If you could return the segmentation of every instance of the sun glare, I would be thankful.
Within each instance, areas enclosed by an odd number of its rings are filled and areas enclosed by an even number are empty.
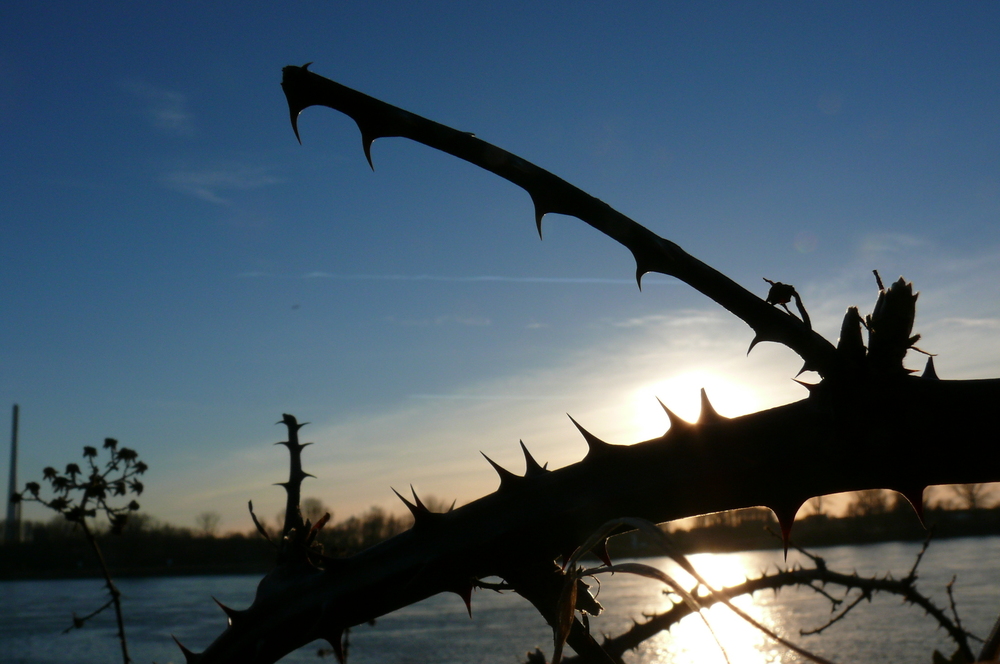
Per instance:
[[[682,418],[692,422],[697,420],[700,412],[700,390],[704,388],[715,410],[722,415],[731,417],[752,412],[760,408],[760,401],[752,388],[722,375],[704,371],[693,371],[643,386],[634,393],[633,400],[635,430],[638,441],[662,436],[668,427],[668,420],[657,399]]]
[[[764,634],[722,605],[716,605],[701,612],[711,625],[715,638],[699,616],[687,616],[673,629],[650,640],[638,659],[643,663],[670,662],[723,664],[726,660],[715,637],[721,642],[731,661],[755,663],[778,662],[787,654]],[[739,556],[712,554],[696,554],[689,557],[690,561],[708,583],[717,589],[742,583],[751,570],[745,568]],[[731,600],[734,604],[765,626],[782,631],[766,601],[757,601],[750,595],[742,595]],[[694,583],[688,576],[670,563],[667,571],[681,581]],[[702,588],[702,596],[708,593]]]

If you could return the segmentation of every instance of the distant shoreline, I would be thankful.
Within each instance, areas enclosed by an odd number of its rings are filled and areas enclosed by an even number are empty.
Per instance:
[[[274,547],[262,538],[254,536],[201,537],[153,532],[119,536],[102,535],[101,545],[113,576],[117,578],[171,576],[212,576],[264,574],[274,566]],[[923,541],[928,535],[910,508],[880,514],[839,518],[811,515],[795,522],[792,536],[794,544],[807,548],[868,544],[892,541]],[[48,541],[36,541],[0,547],[0,581],[99,578],[100,573],[83,538],[69,535]],[[671,539],[684,553],[729,552],[782,548],[782,542],[774,534],[778,527],[769,513],[760,511],[729,524],[708,525],[670,532]],[[934,530],[934,539],[1000,536],[1000,508],[969,510],[927,510],[924,521]],[[663,551],[651,546],[639,534],[627,533],[610,539],[609,551],[613,558],[663,555]]]

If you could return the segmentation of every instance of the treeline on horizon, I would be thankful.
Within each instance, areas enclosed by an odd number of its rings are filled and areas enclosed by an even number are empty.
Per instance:
[[[281,536],[281,514],[272,521],[260,520],[271,542],[252,526],[245,532],[218,533],[219,515],[213,512],[205,512],[197,516],[194,528],[170,524],[143,513],[132,514],[120,535],[113,534],[97,520],[94,525],[105,560],[115,576],[189,575],[198,574],[262,574],[274,567],[275,545]],[[57,515],[45,522],[27,521],[21,524],[21,543],[14,545],[0,546],[0,579],[89,577],[99,575],[99,569],[92,552],[76,525]],[[317,537],[325,554],[334,557],[352,555],[406,530],[412,525],[412,516],[392,514],[379,507],[373,508],[321,529]],[[315,523],[329,511],[318,498],[305,498],[301,506],[303,517]],[[449,507],[431,497],[424,501],[431,510],[444,511]]]
[[[115,576],[263,574],[273,566],[275,549],[255,528],[244,532],[218,533],[219,515],[207,511],[198,516],[195,528],[167,524],[145,514],[133,514],[120,536],[102,531],[98,537],[107,563]],[[799,546],[814,547],[890,541],[923,540],[928,534],[905,499],[890,491],[874,490],[855,493],[843,516],[833,518],[823,512],[822,498],[810,501],[811,513],[795,522],[792,538]],[[0,546],[0,579],[27,579],[89,577],[100,574],[92,552],[74,524],[59,515],[47,522],[23,522],[21,544]],[[697,517],[667,527],[676,546],[687,553],[751,550],[781,547],[773,514],[765,508],[750,508]],[[924,522],[937,538],[1000,535],[1000,505],[987,507],[990,487],[982,485],[955,487],[951,499],[939,500],[924,511]],[[336,557],[351,555],[408,529],[413,519],[375,507],[322,529],[317,537],[325,555]],[[611,539],[608,549],[613,557],[661,555],[636,534],[629,533]],[[316,498],[305,498],[302,503],[303,516],[314,523],[329,510]],[[277,520],[262,523],[271,540],[278,541],[280,531]],[[432,511],[447,511],[449,504],[430,497],[424,501]]]

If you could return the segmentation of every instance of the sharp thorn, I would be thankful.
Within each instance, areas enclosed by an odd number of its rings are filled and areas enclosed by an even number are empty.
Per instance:
[[[755,346],[764,340],[758,335],[753,338],[747,351],[748,356]]]
[[[231,627],[240,617],[243,612],[231,608],[225,605],[212,595],[212,598],[216,603],[224,612],[227,615],[228,623]]]
[[[582,427],[577,421],[567,414],[568,417],[584,437],[589,449],[586,459],[594,455],[600,455],[609,451],[612,445],[598,438]]]
[[[792,380],[805,388],[812,394],[820,385],[818,384],[807,383],[793,378]]]
[[[421,512],[430,513],[430,511],[421,501],[416,493],[414,488],[412,484],[410,486],[412,495],[414,499],[417,509],[423,511]]]
[[[525,458],[525,472],[524,477],[533,477],[546,472],[545,468],[537,463],[528,450],[522,440],[519,442]]]
[[[498,474],[500,482],[499,490],[503,490],[513,485],[517,480],[522,479],[510,471],[504,468],[495,462],[482,452],[481,451],[482,456],[486,459]]]
[[[673,412],[657,397],[657,400],[667,415],[669,420],[669,430],[671,431],[691,428],[691,424],[681,418]]]
[[[643,267],[637,262],[636,270],[635,274],[637,286],[640,291],[642,291],[642,285],[641,281],[643,276],[650,271]]]
[[[187,648],[173,635],[170,636],[175,642],[182,652],[186,660],[187,664],[192,664],[197,661],[200,655],[197,653],[195,653]]]
[[[339,663],[344,664],[345,658],[343,643],[344,628],[333,628],[326,636],[322,637],[329,642]]]
[[[362,140],[364,153],[371,169],[374,173],[374,168],[371,153],[371,146],[375,138],[370,136],[362,129]]]
[[[466,606],[470,620],[472,617],[471,601],[473,588],[471,583],[456,589],[451,589],[451,591],[460,596]]]
[[[298,100],[294,100],[288,94],[288,90],[285,86],[286,82],[286,78],[293,70],[300,69],[304,72],[308,72],[308,67],[313,63],[308,63],[301,67],[290,66],[283,69],[283,77],[282,86],[285,90],[289,107],[290,119],[294,134],[300,145],[302,144],[297,124],[298,116],[307,105],[301,105]]]
[[[928,356],[924,371],[921,375],[921,379],[940,380],[937,374],[934,366],[933,357]]]
[[[703,424],[721,421],[726,419],[717,412],[712,405],[707,395],[705,388],[701,388],[700,395],[701,400],[698,424]]]
[[[533,205],[535,217],[536,228],[540,240],[543,240],[542,227],[542,220],[544,216],[548,211],[540,199],[536,197],[533,193],[529,192]]]
[[[784,552],[784,558],[787,563],[787,556],[794,519],[798,510],[798,506],[790,508],[783,507],[777,508],[771,508],[779,523],[783,542]]]
[[[290,430],[296,431],[309,423],[308,422],[298,423],[296,417],[290,414],[282,414],[282,419],[275,424],[283,424],[287,426]]]
[[[417,506],[410,502],[397,491],[394,488],[390,487],[397,496],[406,506],[411,513],[414,518],[415,523],[417,522],[418,516],[423,516]]]

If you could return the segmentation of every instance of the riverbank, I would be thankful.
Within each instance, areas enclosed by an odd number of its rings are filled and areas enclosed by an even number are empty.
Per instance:
[[[273,567],[274,547],[257,534],[220,537],[196,537],[187,532],[153,532],[119,536],[101,535],[100,544],[109,567],[116,578],[169,576],[263,574]],[[880,514],[841,518],[811,515],[795,521],[793,541],[804,548],[864,544],[892,541],[922,541],[928,535],[911,509]],[[0,580],[99,577],[100,573],[92,552],[83,538],[70,534],[64,537],[37,540],[10,546],[0,546]],[[781,542],[775,535],[777,524],[769,512],[758,512],[724,523],[672,531],[671,538],[684,553],[748,551],[781,548]],[[956,510],[935,509],[926,511],[925,520],[937,539],[1000,535],[1000,509]],[[664,555],[640,536],[631,533],[611,538],[609,550],[614,558]]]

